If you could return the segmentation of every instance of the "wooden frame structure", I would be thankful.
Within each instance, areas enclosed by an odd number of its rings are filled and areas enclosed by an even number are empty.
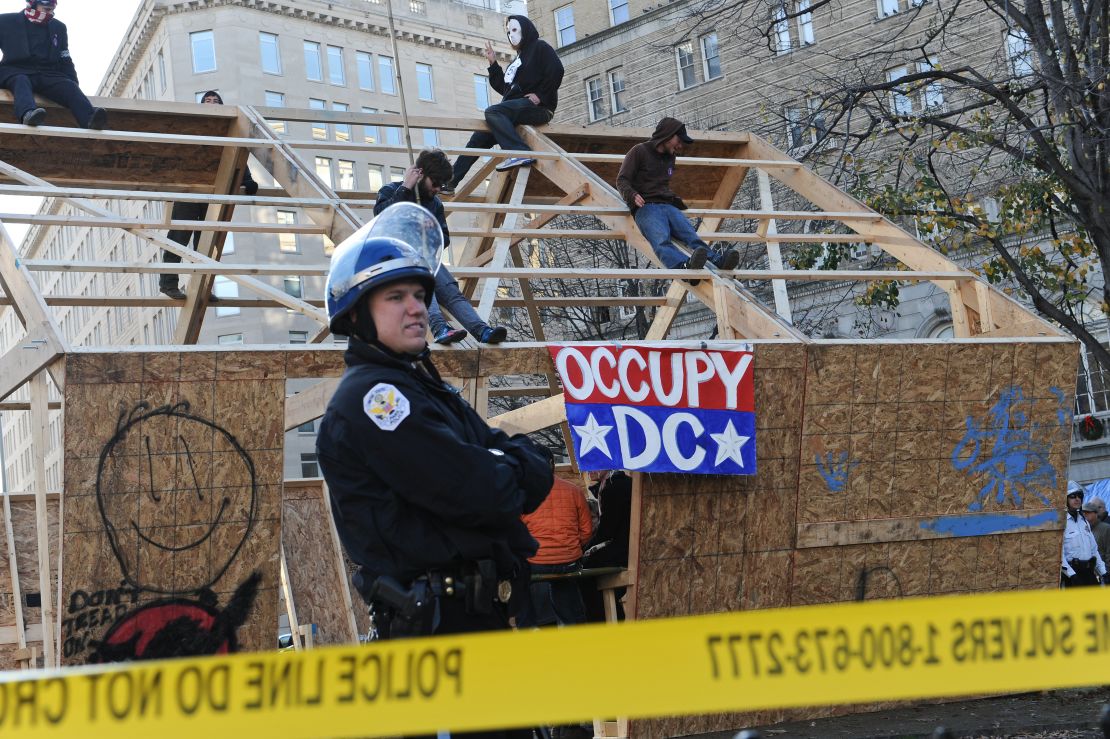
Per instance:
[[[847,599],[850,587],[777,589],[767,581],[786,570],[814,572],[831,547],[855,562],[870,558],[865,541],[881,548],[888,561],[935,539],[966,555],[965,534],[946,534],[938,522],[946,514],[970,515],[966,498],[939,499],[938,461],[948,455],[959,468],[959,432],[996,407],[1005,388],[1020,387],[1031,407],[1023,432],[1036,438],[1054,475],[1037,483],[1037,492],[1062,489],[1077,344],[1052,326],[751,133],[693,132],[698,144],[679,161],[673,186],[689,203],[703,240],[766,249],[769,270],[582,269],[574,264],[526,267],[521,243],[536,238],[617,239],[659,265],[612,183],[625,151],[651,135],[648,129],[555,126],[521,128],[535,166],[497,173],[497,161],[523,152],[448,149],[448,154],[488,154],[445,204],[458,243],[451,269],[483,318],[497,308],[525,310],[533,340],[482,348],[471,341],[435,352],[443,375],[462,381],[472,405],[485,413],[490,394],[534,395],[537,401],[489,420],[514,433],[565,425],[565,410],[546,348],[549,336],[540,311],[549,306],[646,306],[655,311],[645,340],[665,341],[683,305],[692,298],[711,308],[718,341],[745,340],[756,346],[757,404],[766,410],[767,463],[755,481],[635,476],[630,570],[607,584],[629,586],[626,609],[633,617]],[[347,112],[195,105],[104,99],[115,130],[99,132],[0,124],[0,194],[45,196],[79,213],[62,216],[52,206],[35,215],[0,214],[0,222],[124,229],[149,245],[151,260],[124,263],[44,260],[18,252],[0,231],[0,303],[16,310],[27,336],[0,357],[0,402],[27,384],[31,400],[0,403],[0,409],[31,413],[36,467],[33,521],[14,519],[9,504],[25,498],[4,495],[4,530],[14,611],[11,624],[0,623],[0,639],[18,660],[46,623],[55,637],[42,640],[45,664],[58,664],[64,588],[58,573],[71,535],[57,536],[65,502],[86,479],[70,469],[70,435],[83,432],[70,412],[90,413],[82,387],[145,382],[168,355],[197,358],[216,367],[204,382],[230,377],[273,381],[312,377],[320,382],[284,400],[280,427],[289,430],[320,416],[342,370],[341,349],[331,346],[196,347],[213,276],[225,276],[251,295],[223,303],[244,308],[283,307],[319,322],[312,344],[328,336],[321,301],[295,298],[259,279],[291,272],[288,266],[222,262],[224,234],[236,231],[322,233],[338,244],[369,216],[374,193],[336,193],[300,156],[312,150],[391,151],[397,147],[280,137],[266,119],[395,126],[398,117]],[[956,338],[950,341],[819,341],[792,328],[788,282],[823,281],[932,281],[947,294]],[[350,640],[361,628],[320,488],[291,482],[277,502],[293,542],[324,542],[327,567],[307,574],[288,549],[273,555],[291,624],[327,622],[315,642]],[[55,306],[178,308],[173,347],[73,347],[51,315]],[[163,248],[183,258],[176,271],[190,276],[186,298],[42,295],[33,275],[57,271],[145,274],[163,271],[156,255]],[[805,271],[784,268],[782,244],[815,242],[869,243],[897,261],[897,270]],[[1044,495],[1020,505],[1029,522],[1002,533],[981,528],[1002,502],[981,502],[977,541],[1044,551],[1059,525]],[[536,280],[583,277],[600,280],[671,280],[665,295],[636,297],[535,295]],[[67,458],[65,495],[47,494],[45,475],[48,376],[65,400]],[[208,203],[205,220],[188,223],[123,217],[105,205],[118,200]],[[895,466],[905,461],[935,477],[924,485],[934,497],[908,511],[868,511],[879,490],[915,490]],[[235,206],[303,208],[311,224],[279,227],[230,221]],[[34,567],[41,600],[37,633],[22,599],[18,544],[37,543]],[[939,544],[927,556],[925,584],[884,594],[952,591],[947,563],[953,556]],[[278,184],[252,197],[234,194],[249,154]],[[905,430],[934,456],[919,460],[909,446],[880,446],[887,428]],[[482,120],[410,118],[407,125],[445,130],[482,129]],[[647,736],[716,725],[646,721],[635,733]],[[204,233],[196,252],[162,235],[170,226]],[[490,377],[547,377],[509,390],[488,387]],[[737,194],[754,179],[760,207],[737,209]],[[834,224],[828,233],[790,233],[798,220]],[[771,283],[774,306],[763,305],[745,285]],[[340,614],[308,615],[327,597],[346,603]],[[867,469],[867,490],[854,499],[855,464]],[[567,228],[559,216],[589,216],[595,227]],[[972,497],[985,478],[973,475],[956,487]],[[951,411],[950,423],[932,426],[924,419]],[[196,380],[178,365],[170,384]],[[309,595],[307,583],[328,584],[328,595]],[[323,275],[326,263],[300,268],[301,275]],[[805,206],[776,209],[783,194]],[[709,596],[696,596],[689,583],[701,582]],[[689,521],[688,530],[667,530],[675,520]],[[737,231],[737,222],[756,223],[754,230]],[[1028,583],[1050,584],[1039,571]],[[0,120],[11,106],[0,97]],[[986,362],[988,382],[976,379]]]

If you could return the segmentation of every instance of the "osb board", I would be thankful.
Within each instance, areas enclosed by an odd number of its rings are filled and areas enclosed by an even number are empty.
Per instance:
[[[1059,516],[1068,459],[1076,344],[908,344],[820,345],[797,349],[777,347],[775,362],[756,351],[756,406],[758,474],[750,478],[645,476],[643,489],[637,607],[642,618],[880,598],[1056,586],[1058,577]],[[633,721],[634,737],[674,736],[809,718],[841,710],[836,708]],[[853,527],[854,545],[801,547],[798,543],[819,526]],[[909,519],[931,526],[929,540],[906,527],[888,524]]]
[[[36,516],[35,502],[30,499],[10,502],[20,591],[22,598],[22,609],[25,628],[36,634],[41,632],[30,627],[40,625],[42,621],[41,608],[27,606],[27,596],[40,594]],[[0,535],[0,638],[0,671],[17,667],[11,655],[17,645],[15,599],[10,574],[6,537]],[[47,499],[47,512],[49,535],[49,559],[51,571],[51,598],[57,600],[57,586],[58,504],[57,499]],[[43,651],[41,638],[27,641],[28,646],[37,645],[40,657]],[[58,613],[58,604],[54,603],[54,609]]]
[[[352,607],[348,589],[342,586],[347,574],[324,495],[322,480],[286,482],[283,489],[281,542],[284,548],[291,589],[298,623],[302,625],[315,624],[314,642],[319,645],[356,643],[359,637],[353,630],[350,618]]]
[[[240,352],[189,353],[85,353],[67,356],[64,435],[66,492],[63,555],[64,618],[72,619],[72,628],[63,640],[63,662],[73,664],[180,653],[272,649],[276,641],[283,443],[284,361],[276,370],[271,355]],[[190,628],[182,634],[182,617]]]

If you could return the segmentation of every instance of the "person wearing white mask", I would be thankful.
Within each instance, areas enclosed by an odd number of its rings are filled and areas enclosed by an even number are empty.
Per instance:
[[[487,41],[485,55],[489,62],[488,73],[491,86],[502,95],[502,101],[485,109],[484,115],[490,131],[476,131],[467,144],[467,148],[491,148],[496,143],[502,150],[531,150],[515,130],[515,125],[543,125],[550,121],[557,107],[559,89],[565,70],[555,50],[540,38],[534,24],[522,15],[510,15],[506,22],[506,35],[517,56],[505,70],[497,63],[492,44]],[[477,160],[476,156],[459,156],[454,165],[452,180],[441,189],[442,194],[451,194]],[[533,164],[535,159],[527,157],[512,157],[500,163],[496,168],[500,171]]]

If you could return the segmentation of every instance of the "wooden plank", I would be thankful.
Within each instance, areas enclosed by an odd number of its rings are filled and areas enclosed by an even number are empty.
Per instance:
[[[280,581],[282,596],[285,605],[286,613],[292,637],[292,641],[295,651],[301,651],[304,647],[300,635],[300,624],[297,614],[290,578],[284,544],[280,548]]]
[[[487,419],[487,423],[492,427],[498,428],[508,434],[529,433],[555,425],[566,420],[565,400],[562,393]]]
[[[11,581],[13,607],[15,619],[15,642],[19,648],[27,647],[23,609],[23,597],[20,582],[11,510],[11,495],[0,493],[4,523],[4,531],[10,577]]]
[[[56,345],[52,344],[51,339],[41,327],[37,327],[0,357],[0,399],[6,398],[21,387],[29,379],[40,371],[49,367],[56,357],[62,356],[62,352]]]
[[[128,229],[132,228],[182,230],[209,232],[256,233],[273,234],[289,233],[304,234],[323,234],[325,229],[314,225],[299,225],[269,224],[254,222],[233,222],[214,220],[202,220],[198,221],[130,218],[118,217],[90,217],[63,215],[38,214],[0,213],[0,222],[46,226],[62,226]]]
[[[960,538],[950,533],[943,533],[929,527],[940,518],[960,519],[968,532],[977,530],[977,519],[985,523],[997,513],[966,513],[955,516],[920,516],[870,520],[823,522],[797,525],[797,545],[799,549],[817,547],[841,546],[890,542]],[[1025,532],[1059,530],[1062,526],[1062,518],[1038,521],[1034,514],[1031,525],[1006,529],[1007,535]],[[1037,515],[1043,511],[1032,511]]]
[[[285,407],[285,430],[289,431],[322,416],[326,409],[327,405],[339,384],[339,378],[329,378],[321,381],[308,388],[286,398]]]
[[[476,312],[484,320],[488,322],[499,287],[499,280],[495,278],[487,278],[480,283],[481,295]],[[513,172],[515,180],[509,200],[510,204],[521,203],[531,172],[531,167],[518,167]],[[493,257],[490,263],[493,268],[507,266],[511,241],[507,236],[495,239],[493,243]],[[515,226],[520,217],[519,213],[514,212],[505,216],[506,230],[511,231]]]
[[[646,341],[658,341],[664,339],[684,302],[688,289],[687,283],[677,280],[673,280],[665,296],[666,304],[656,311],[654,318],[645,336]]]
[[[730,166],[720,181],[716,192],[712,200],[712,207],[704,210],[711,212],[700,214],[704,219],[698,230],[709,232],[717,231],[724,217],[711,213],[715,210],[726,210],[731,206],[745,179],[749,170],[748,166]],[[732,152],[736,157],[743,153],[743,147],[739,146]],[[687,215],[700,215],[690,213],[688,208]]]
[[[760,234],[766,237],[766,246],[769,266],[771,270],[783,271],[782,253],[779,244],[775,238],[777,231],[777,224],[775,219],[768,219],[759,226]],[[772,285],[776,312],[786,321],[792,324],[792,315],[789,296],[784,280],[772,280]],[[768,174],[760,168],[757,172],[759,193],[762,208],[766,211],[774,211],[774,206]]]
[[[41,618],[44,626],[53,627],[54,617],[49,540],[50,536],[47,506],[45,461],[48,457],[49,411],[47,407],[48,393],[47,373],[41,372],[30,381],[32,448],[34,466],[35,502]],[[57,665],[55,637],[52,628],[44,634],[43,643],[45,666],[52,667]]]

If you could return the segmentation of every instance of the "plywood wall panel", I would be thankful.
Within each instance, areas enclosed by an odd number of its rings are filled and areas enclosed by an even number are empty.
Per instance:
[[[157,656],[162,642],[174,653],[272,649],[276,642],[284,388],[284,356],[265,352],[197,352],[171,356],[158,353],[77,354],[67,357],[66,413],[64,426],[66,511],[63,575],[63,659],[66,664]],[[187,621],[193,633],[173,640],[159,640],[157,636],[171,621]],[[133,628],[141,637],[130,644],[121,634]]]

